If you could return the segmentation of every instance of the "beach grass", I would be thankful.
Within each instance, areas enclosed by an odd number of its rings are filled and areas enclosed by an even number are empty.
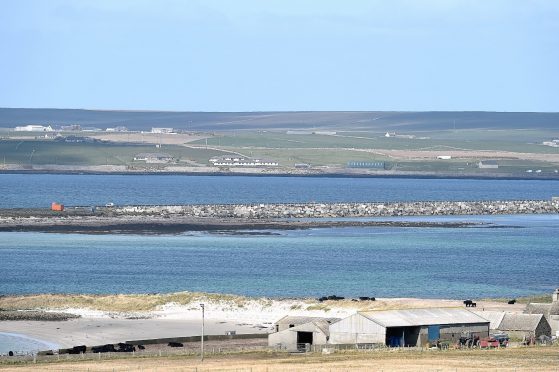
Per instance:
[[[246,297],[226,294],[218,294],[191,292],[178,292],[176,293],[154,294],[125,294],[105,295],[83,294],[44,294],[13,296],[4,296],[0,297],[0,309],[9,310],[55,309],[79,308],[103,311],[130,312],[152,311],[163,305],[171,303],[182,305],[197,304],[204,301],[213,302],[224,302],[239,307],[245,306],[250,301],[255,300]],[[267,303],[268,299],[258,299],[265,306]]]

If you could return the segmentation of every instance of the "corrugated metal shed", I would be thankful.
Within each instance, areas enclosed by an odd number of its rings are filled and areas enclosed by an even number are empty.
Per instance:
[[[319,317],[297,316],[285,316],[277,321],[275,324],[282,325],[291,324],[295,326],[307,323],[318,321],[324,321],[330,323],[330,324],[340,320],[340,318],[327,318]]]
[[[391,310],[379,311],[359,312],[365,317],[385,327],[400,327],[430,325],[457,324],[485,323],[489,323],[489,321],[468,310],[460,308],[427,308],[423,309]]]
[[[474,311],[474,313],[489,321],[490,323],[490,330],[494,330],[498,329],[505,315],[505,312],[501,311]]]

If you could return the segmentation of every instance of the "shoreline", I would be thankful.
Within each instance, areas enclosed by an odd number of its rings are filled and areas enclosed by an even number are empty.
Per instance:
[[[137,234],[154,235],[177,234],[192,232],[203,232],[228,235],[279,235],[270,230],[279,231],[302,230],[321,228],[368,227],[434,228],[461,228],[476,227],[499,228],[490,224],[474,222],[425,222],[403,221],[315,221],[239,220],[214,218],[210,219],[199,219],[175,217],[171,218],[162,218],[152,217],[148,219],[135,216],[126,216],[121,218],[117,217],[82,219],[51,221],[47,218],[28,221],[17,219],[9,221],[3,221],[0,227],[0,232],[34,232],[57,233],[100,234]]]
[[[174,176],[200,176],[223,177],[298,177],[321,178],[378,178],[455,179],[490,180],[554,180],[559,181],[559,175],[555,174],[551,174],[497,173],[484,174],[472,173],[419,172],[410,171],[406,172],[390,171],[386,172],[380,171],[371,172],[361,171],[363,172],[356,171],[346,172],[342,171],[324,172],[292,172],[288,171],[272,172],[268,169],[264,169],[264,172],[233,171],[228,172],[203,170],[199,171],[122,171],[78,169],[73,170],[55,169],[0,169],[0,174],[41,174],[64,175],[88,175],[149,176],[153,175]]]

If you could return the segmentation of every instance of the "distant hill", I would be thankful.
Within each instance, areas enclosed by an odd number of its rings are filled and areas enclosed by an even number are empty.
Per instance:
[[[208,131],[298,129],[385,131],[390,130],[423,131],[449,129],[474,129],[478,128],[495,129],[559,129],[559,113],[459,112],[392,112],[386,111],[356,112],[320,111],[298,112],[190,112],[124,111],[105,111],[74,109],[46,109],[0,108],[0,127],[11,128],[19,125],[34,124],[67,125],[76,124],[104,129],[108,127],[125,126],[132,130],[149,130],[153,127],[169,127],[191,131]]]

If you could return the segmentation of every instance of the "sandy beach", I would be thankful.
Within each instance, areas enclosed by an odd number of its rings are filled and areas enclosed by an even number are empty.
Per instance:
[[[390,298],[373,301],[355,301],[349,300],[319,302],[313,299],[273,299],[237,297],[221,300],[202,295],[197,296],[188,303],[166,303],[145,311],[97,310],[95,305],[89,308],[60,306],[61,302],[54,301],[54,306],[40,307],[44,311],[56,311],[79,315],[80,318],[61,321],[24,320],[20,321],[0,321],[0,332],[19,334],[57,344],[61,348],[79,345],[95,345],[145,339],[179,337],[200,335],[202,316],[199,304],[205,303],[205,320],[206,334],[223,335],[230,330],[240,334],[268,333],[273,330],[273,323],[287,315],[327,317],[346,317],[358,311],[434,307],[463,307],[463,301],[436,299]],[[511,305],[496,301],[477,301],[477,310],[491,310],[521,312],[526,305],[518,303]],[[33,295],[21,297],[3,297],[0,302],[0,307],[6,308],[8,303],[17,303],[20,308],[27,298],[28,304],[32,303]],[[95,296],[103,300],[111,301],[110,296]],[[119,300],[114,300],[116,310],[119,306]],[[127,295],[118,295],[121,300]]]

